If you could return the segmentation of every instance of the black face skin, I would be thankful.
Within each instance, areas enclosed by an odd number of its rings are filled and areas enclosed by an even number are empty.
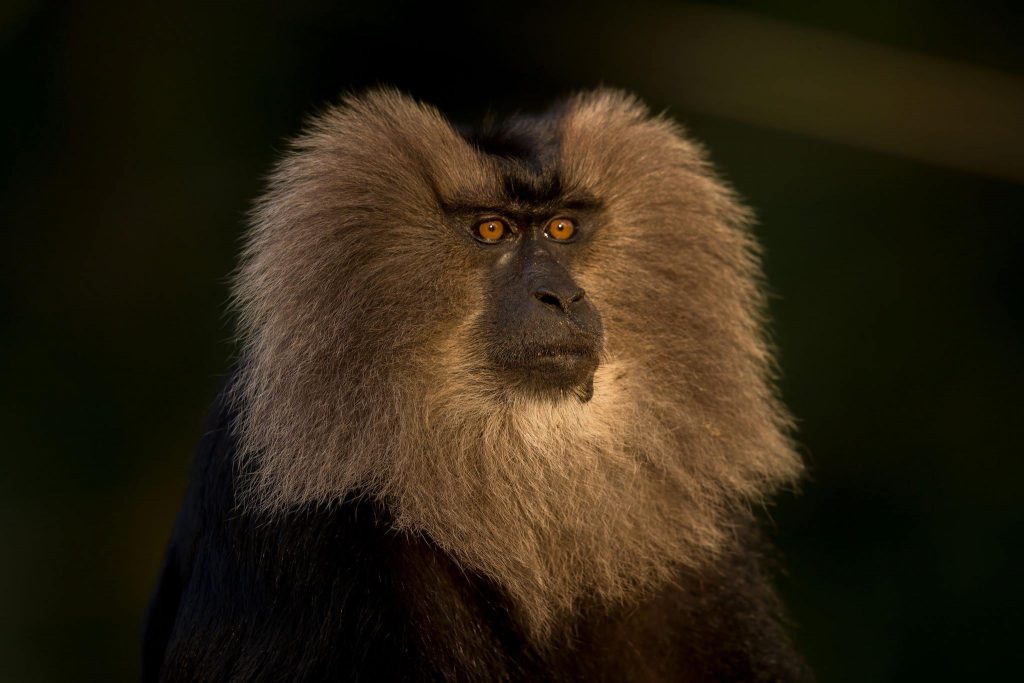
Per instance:
[[[516,383],[538,392],[573,391],[584,400],[589,400],[602,341],[601,318],[591,300],[573,278],[570,270],[575,256],[585,243],[586,221],[572,212],[563,211],[554,216],[545,211],[535,212],[518,212],[515,218],[506,214],[500,218],[508,228],[497,242],[478,241],[479,247],[488,256],[489,276],[488,306],[485,316],[488,354],[495,367],[509,374]],[[573,238],[563,241],[550,235],[547,226],[555,218],[572,220],[576,228]],[[479,221],[469,228],[474,232]],[[498,218],[492,215],[484,221]]]

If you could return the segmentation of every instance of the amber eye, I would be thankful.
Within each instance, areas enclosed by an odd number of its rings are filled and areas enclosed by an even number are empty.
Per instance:
[[[551,238],[558,241],[566,241],[572,238],[576,229],[576,224],[572,219],[566,218],[555,218],[549,222],[546,228],[546,234]]]
[[[474,229],[474,233],[478,239],[485,242],[492,243],[501,240],[508,233],[508,228],[504,221],[497,219],[488,219],[477,224]]]

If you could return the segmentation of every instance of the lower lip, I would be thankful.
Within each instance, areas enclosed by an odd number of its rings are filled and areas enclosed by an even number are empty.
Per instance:
[[[596,360],[592,354],[579,352],[558,351],[560,352],[540,353],[523,359],[522,366],[528,368],[530,367],[574,372],[585,367],[596,365]]]

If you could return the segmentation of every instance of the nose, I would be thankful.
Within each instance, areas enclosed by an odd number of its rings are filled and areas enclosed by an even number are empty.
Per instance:
[[[569,313],[573,305],[581,301],[585,296],[585,291],[581,288],[572,283],[567,282],[561,287],[546,285],[538,287],[533,293],[534,298],[542,304],[565,313]]]

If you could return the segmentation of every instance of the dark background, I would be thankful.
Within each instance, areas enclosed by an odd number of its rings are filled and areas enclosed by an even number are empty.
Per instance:
[[[800,438],[812,470],[801,497],[786,496],[770,512],[790,570],[780,585],[796,623],[795,637],[823,681],[976,680],[1019,675],[1023,509],[1021,503],[1024,366],[1024,237],[1024,85],[1024,24],[1010,2],[912,2],[783,0],[696,7],[675,3],[581,4],[541,10],[518,4],[454,9],[413,2],[192,4],[6,2],[0,10],[0,256],[0,680],[130,680],[136,677],[142,613],[181,497],[205,412],[234,353],[224,300],[246,212],[284,139],[298,131],[303,118],[347,89],[388,82],[440,107],[455,119],[542,105],[559,94],[602,83],[628,88],[685,123],[759,215],[786,399],[800,421]]]

